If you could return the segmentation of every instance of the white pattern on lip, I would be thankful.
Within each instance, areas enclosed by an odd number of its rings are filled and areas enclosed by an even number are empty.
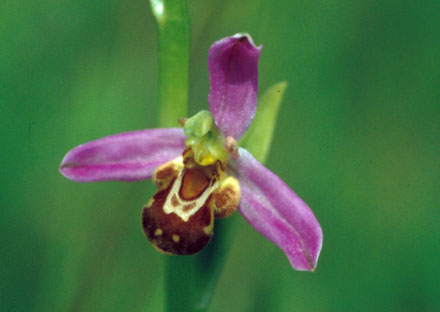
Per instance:
[[[219,182],[217,181],[211,185],[211,182],[206,188],[199,197],[193,200],[185,200],[180,197],[179,192],[182,184],[182,180],[184,175],[184,170],[182,170],[174,181],[171,189],[163,206],[163,209],[166,214],[174,213],[178,216],[185,222],[187,222],[191,216],[195,214],[206,202],[211,194],[218,186]],[[178,199],[179,205],[173,207],[172,199],[174,195]],[[195,205],[189,209],[184,208],[192,204],[195,203]]]

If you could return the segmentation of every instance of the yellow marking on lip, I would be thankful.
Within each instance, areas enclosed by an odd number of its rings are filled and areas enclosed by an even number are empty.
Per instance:
[[[163,230],[159,228],[157,228],[154,233],[155,236],[161,236],[163,234]]]
[[[172,240],[176,243],[178,243],[180,240],[180,236],[176,234],[173,234],[172,236]]]
[[[147,202],[146,207],[146,208],[150,208],[154,203],[155,202],[154,198],[152,198]]]
[[[211,216],[211,223],[207,226],[203,227],[203,231],[206,235],[211,236],[213,234],[214,222],[214,209],[211,208],[210,210]]]

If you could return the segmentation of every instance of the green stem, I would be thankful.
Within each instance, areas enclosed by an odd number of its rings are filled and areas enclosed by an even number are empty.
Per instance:
[[[185,0],[150,0],[153,13],[157,21],[159,33],[158,89],[159,119],[159,127],[176,126],[178,117],[187,117],[188,79],[190,32],[189,11]],[[166,310],[183,312],[206,311],[221,273],[227,255],[233,224],[234,216],[226,221],[216,221],[215,228],[215,234],[209,245],[197,255],[191,256],[165,256],[165,288]]]
[[[187,116],[189,62],[190,40],[190,21],[188,8],[185,0],[150,0],[152,11],[156,19],[158,27],[158,91],[159,127],[176,126],[178,118]],[[165,264],[165,305],[166,311],[196,311],[199,284],[197,280],[197,256],[163,256]]]
[[[188,8],[186,0],[150,0],[152,11],[156,19],[158,27],[158,90],[159,124],[160,127],[170,127],[178,125],[177,119],[187,116],[188,88],[189,59],[190,45],[190,20]]]
[[[226,220],[216,220],[215,225],[215,234],[210,242],[199,254],[191,256],[166,256],[166,295],[166,311],[180,311],[184,312],[189,311],[206,311],[208,307],[224,265],[236,228],[235,226],[238,215],[234,215]]]

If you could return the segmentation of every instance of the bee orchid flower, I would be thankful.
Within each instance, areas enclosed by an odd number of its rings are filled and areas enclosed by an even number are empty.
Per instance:
[[[208,99],[210,111],[201,111],[191,118],[179,120],[183,128],[153,129],[129,132],[113,135],[80,145],[69,151],[62,161],[60,171],[65,177],[77,182],[90,182],[114,180],[133,181],[152,178],[158,188],[157,193],[147,202],[142,213],[142,227],[149,241],[160,251],[170,254],[193,254],[199,252],[209,241],[213,234],[214,218],[227,217],[236,210],[259,232],[283,250],[295,270],[315,270],[322,244],[322,230],[311,209],[276,175],[260,163],[245,149],[237,146],[237,142],[250,125],[256,112],[258,83],[258,62],[261,50],[248,34],[237,34],[214,42],[209,51],[209,64],[210,90]]]

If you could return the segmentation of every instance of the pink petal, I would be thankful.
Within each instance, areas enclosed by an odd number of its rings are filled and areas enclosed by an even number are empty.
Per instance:
[[[238,140],[249,126],[254,118],[257,102],[258,80],[258,61],[262,47],[256,47],[251,37],[246,34],[237,34],[231,37],[224,38],[214,43],[209,50],[209,62],[210,84],[209,102],[210,110],[214,117],[217,127],[227,136],[231,136]]]
[[[238,160],[230,161],[231,171],[239,180],[242,192],[242,197],[238,209],[247,221],[258,231],[284,251],[294,269],[310,271],[316,267],[322,244],[323,237],[321,228],[311,209],[277,176],[256,160],[247,150],[240,148],[240,156]]]
[[[179,156],[183,151],[185,146],[183,129],[173,128],[166,129],[156,129],[127,132],[106,137],[80,145],[69,151],[63,160],[60,166],[60,172],[67,178],[79,182],[87,182],[113,180],[131,181],[151,178],[155,168],[164,163]]]

